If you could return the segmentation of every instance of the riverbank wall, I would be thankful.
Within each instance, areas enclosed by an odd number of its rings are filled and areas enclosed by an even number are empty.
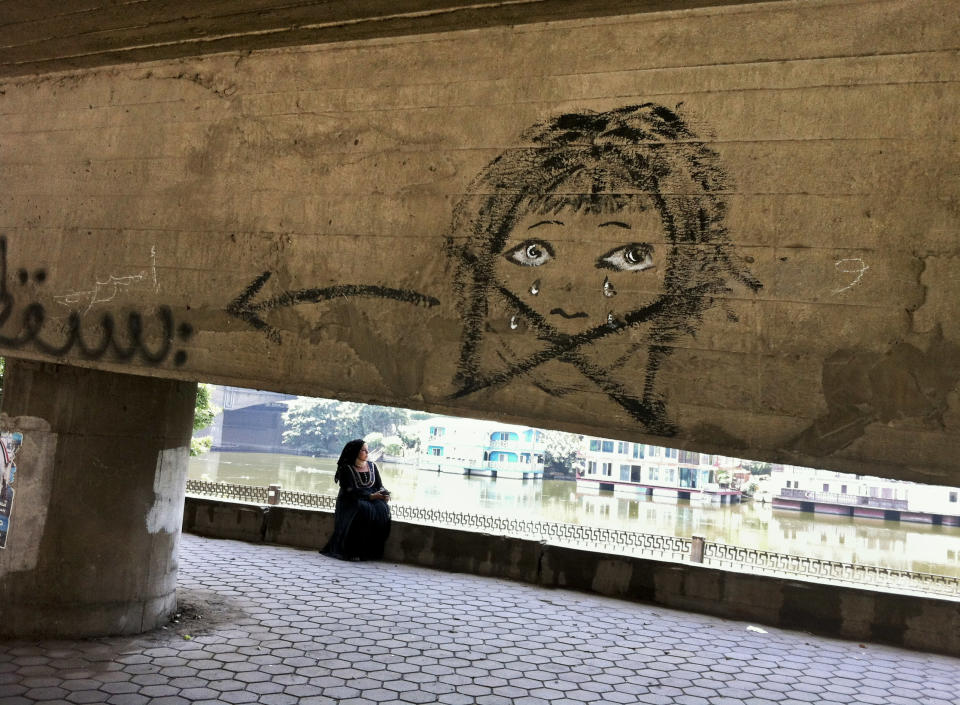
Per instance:
[[[734,571],[642,557],[624,556],[548,544],[540,541],[394,521],[384,560],[510,580],[546,587],[585,591],[613,597],[841,638],[890,644],[913,649],[960,656],[960,600],[884,592],[869,589]],[[218,499],[187,497],[182,530],[206,537],[273,543],[309,549],[319,549],[333,532],[333,512],[277,506],[261,506]]]

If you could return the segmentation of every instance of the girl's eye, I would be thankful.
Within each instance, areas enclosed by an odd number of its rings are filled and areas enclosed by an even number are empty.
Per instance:
[[[515,264],[523,266],[540,266],[551,260],[554,256],[554,251],[551,245],[543,240],[525,240],[504,253],[504,257],[509,261]]]
[[[653,254],[653,248],[648,243],[632,243],[614,249],[599,257],[596,263],[598,268],[620,271],[642,271],[654,267]]]

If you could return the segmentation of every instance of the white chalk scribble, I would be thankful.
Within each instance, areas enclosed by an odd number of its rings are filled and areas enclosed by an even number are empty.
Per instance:
[[[155,291],[159,291],[159,286],[156,263],[156,245],[151,247],[151,261],[150,272],[144,271],[134,274],[119,276],[111,275],[104,281],[97,279],[93,289],[73,291],[53,297],[56,302],[65,307],[73,307],[80,303],[83,315],[87,313],[96,305],[109,302],[113,300],[125,290],[134,284],[148,280],[152,281]]]
[[[845,274],[856,274],[856,277],[847,285],[839,289],[834,290],[832,294],[839,294],[859,284],[867,270],[870,268],[861,258],[845,258],[836,262],[835,266],[838,271]]]
[[[154,286],[155,291],[159,293],[159,286],[157,274],[156,259],[156,247],[154,244],[151,248],[151,269],[152,279]]]
[[[80,291],[73,291],[66,294],[54,297],[57,303],[66,307],[70,307],[79,304],[83,305],[83,313],[87,313],[97,304],[109,302],[116,298],[119,293],[133,284],[144,280],[147,275],[145,271],[134,275],[118,276],[110,275],[106,281],[97,280],[93,289]]]

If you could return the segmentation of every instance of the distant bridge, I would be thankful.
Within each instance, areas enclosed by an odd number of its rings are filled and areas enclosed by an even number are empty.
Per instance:
[[[286,402],[296,399],[296,395],[226,386],[214,385],[210,401],[223,409],[223,413],[216,416],[212,424],[199,432],[198,436],[211,436],[214,450],[225,450],[271,452],[279,452],[282,439],[282,414],[286,409]]]

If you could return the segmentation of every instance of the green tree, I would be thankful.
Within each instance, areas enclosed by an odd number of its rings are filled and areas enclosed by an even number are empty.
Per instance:
[[[212,404],[211,399],[212,389],[211,385],[200,383],[197,387],[197,391],[193,424],[193,431],[196,432],[210,425],[218,414],[222,413],[222,408]],[[190,456],[198,456],[209,451],[212,446],[212,438],[208,437],[191,439]]]
[[[190,453],[190,457],[196,457],[202,455],[210,450],[212,446],[212,437],[202,437],[198,438],[191,438]]]
[[[580,465],[580,455],[583,436],[579,434],[574,434],[558,431],[545,431],[546,448],[544,454],[545,474],[552,478],[563,479],[574,479],[576,470]]]
[[[375,431],[364,436],[364,440],[366,441],[368,448],[371,452],[381,448],[383,445],[384,434],[378,431]]]
[[[194,432],[198,431],[210,425],[218,414],[222,413],[222,408],[211,403],[212,385],[202,383],[197,385],[197,390],[195,412],[193,423],[193,428]]]
[[[322,454],[338,454],[347,441],[359,438],[372,438],[374,444],[377,438],[370,435],[378,433],[382,436],[395,435],[400,427],[409,420],[405,410],[379,406],[304,397],[300,397],[288,405],[288,409],[283,416],[284,423],[283,444],[293,449],[315,455]]]
[[[343,444],[340,439],[344,436],[347,429],[339,403],[332,400],[314,399],[306,397],[300,397],[288,404],[287,410],[283,415],[284,429],[283,434],[283,444],[297,450],[315,455],[337,453]]]
[[[397,434],[405,448],[411,449],[419,452],[421,443],[421,441],[418,433],[413,430],[404,429],[400,429]]]
[[[360,434],[356,437],[366,438],[368,434],[378,432],[385,436],[395,435],[400,427],[408,421],[410,414],[406,410],[383,406],[359,404],[358,421]]]
[[[744,461],[741,465],[742,468],[750,472],[754,476],[761,476],[770,475],[772,471],[772,466],[770,463],[757,461]]]

